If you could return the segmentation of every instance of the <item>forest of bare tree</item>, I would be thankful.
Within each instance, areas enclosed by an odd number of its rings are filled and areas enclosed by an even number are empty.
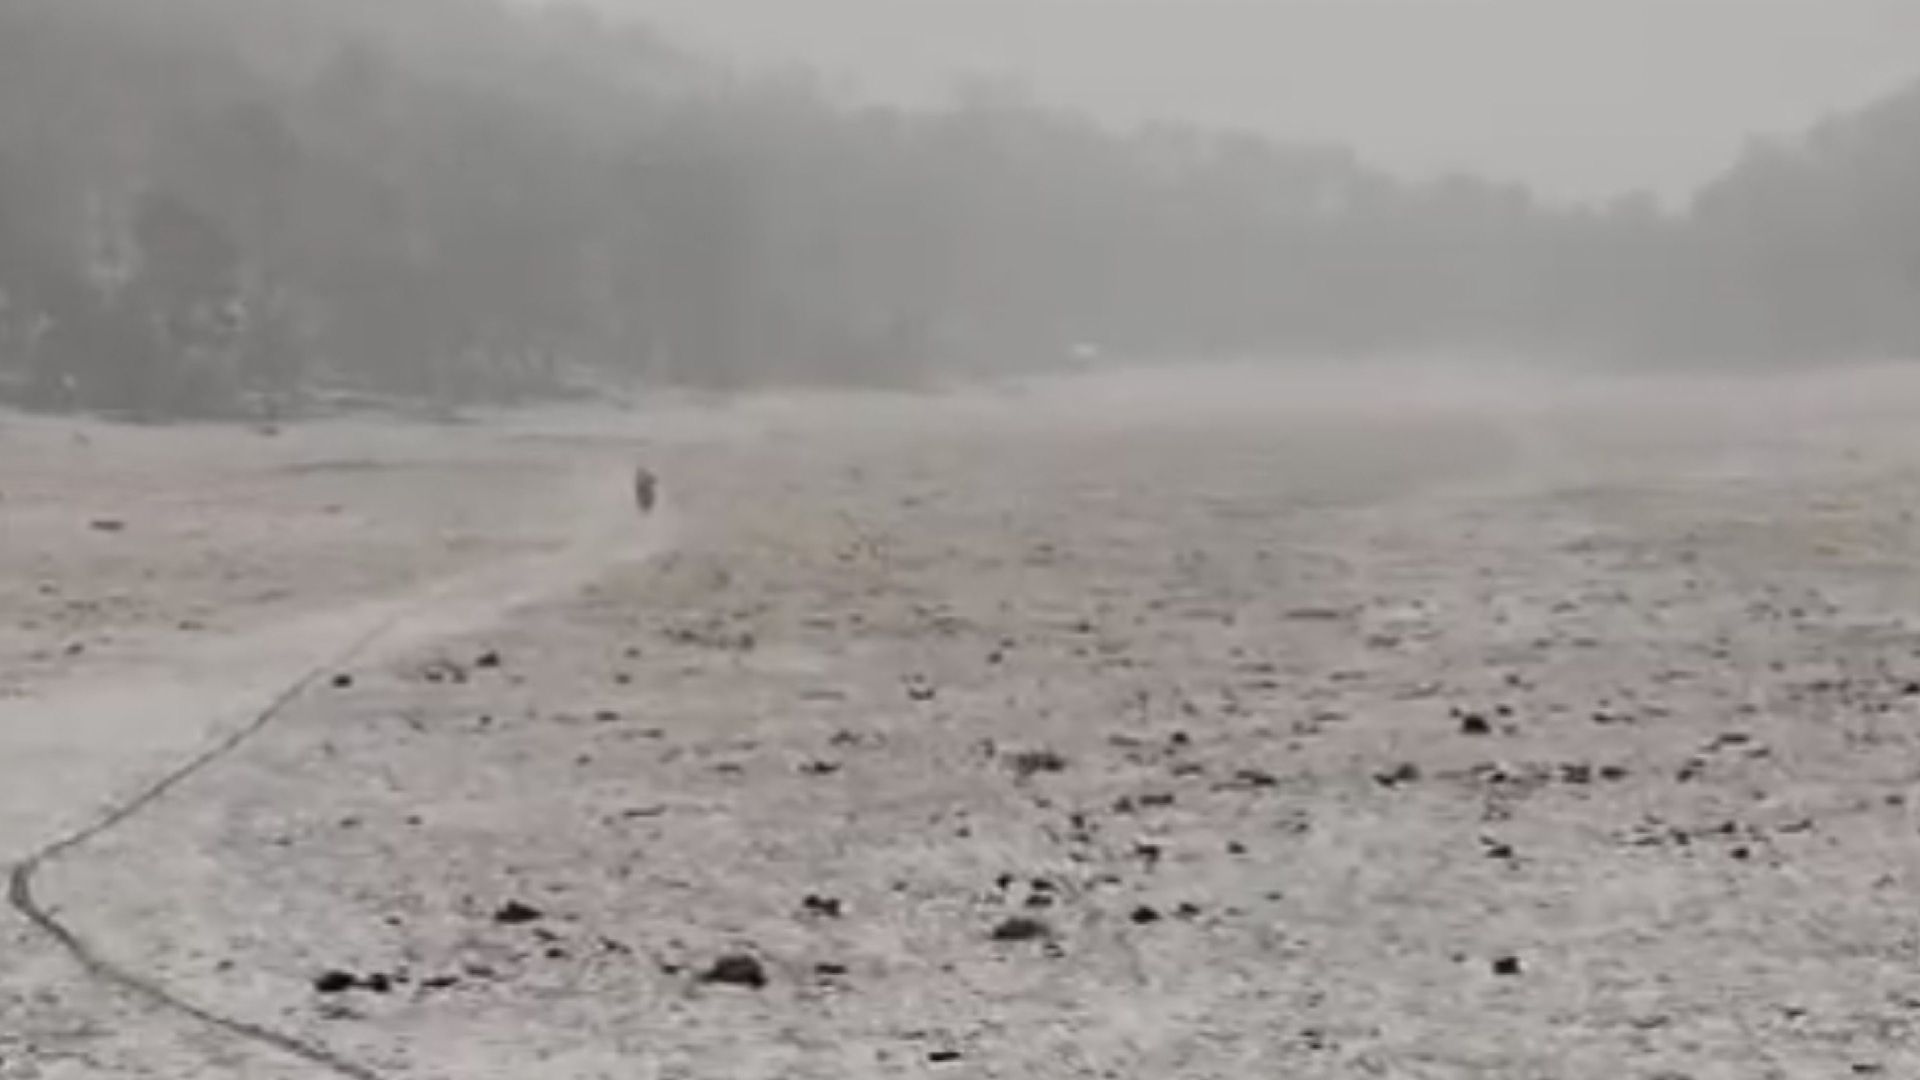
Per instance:
[[[1551,205],[1521,186],[1468,176],[1412,182],[1370,167],[1344,148],[1163,125],[1123,133],[988,84],[935,111],[839,104],[804,76],[746,77],[688,55],[650,32],[572,8],[521,8],[474,0],[0,0],[0,389],[29,405],[160,415],[232,415],[318,387],[461,402],[557,394],[582,378],[724,388],[783,381],[913,385],[932,375],[1048,366],[1085,341],[1121,357],[1356,358],[1438,350],[1523,355],[1549,362],[1788,364],[1920,354],[1920,87],[1791,139],[1759,144],[1679,209],[1634,195],[1600,206]]]

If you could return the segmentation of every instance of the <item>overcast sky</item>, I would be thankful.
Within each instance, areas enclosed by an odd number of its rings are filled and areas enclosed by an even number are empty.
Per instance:
[[[610,0],[645,15],[689,44],[749,62],[807,61],[874,93],[923,99],[942,95],[958,73],[1019,73],[1042,98],[1088,107],[1117,122],[1167,115],[1251,127],[1286,136],[1347,141],[1382,165],[1422,174],[1464,168],[1527,181],[1553,196],[1602,196],[1638,187],[1681,194],[1732,159],[1749,132],[1792,132],[1832,109],[1856,105],[1920,77],[1920,0]]]

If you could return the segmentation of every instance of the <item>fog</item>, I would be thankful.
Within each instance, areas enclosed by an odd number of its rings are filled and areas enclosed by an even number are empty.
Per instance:
[[[162,8],[121,0],[15,0],[0,12],[0,394],[41,408],[208,415],[308,409],[345,395],[404,395],[440,403],[602,393],[643,384],[733,388],[799,382],[908,386],[1100,361],[1139,363],[1255,356],[1295,363],[1437,355],[1528,356],[1544,366],[1801,365],[1906,355],[1920,340],[1911,231],[1920,92],[1902,66],[1917,16],[1895,4],[1679,4],[1007,5],[681,5],[655,9],[436,0],[399,4],[185,0]]]
[[[999,1077],[1047,1080],[1920,1077],[1920,850],[1913,806],[1920,755],[1920,3],[1873,0],[0,0],[0,922],[0,1080],[562,1080]]]
[[[1920,7],[1894,0],[1142,0],[607,0],[608,8],[640,13],[709,50],[752,64],[804,62],[818,66],[851,91],[925,102],[945,97],[957,75],[996,74],[1021,79],[1046,99],[1079,106],[1120,124],[1164,117],[1243,127],[1284,138],[1347,142],[1384,166],[1415,175],[1464,170],[1522,181],[1551,196],[1595,198],[1646,188],[1679,199],[1727,165],[1750,135],[1788,132],[1891,91],[1912,79],[1920,61]]]

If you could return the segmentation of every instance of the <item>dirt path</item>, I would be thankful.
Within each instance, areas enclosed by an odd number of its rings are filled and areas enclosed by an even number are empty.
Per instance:
[[[154,998],[119,986],[109,958],[73,956],[87,942],[58,940],[66,931],[57,913],[39,910],[33,892],[40,865],[83,855],[96,833],[138,813],[152,793],[209,766],[276,710],[353,664],[404,654],[428,641],[489,626],[509,611],[625,563],[651,557],[668,538],[667,514],[641,527],[621,499],[626,464],[604,451],[578,454],[572,467],[548,465],[537,503],[545,533],[530,533],[511,516],[535,504],[498,474],[489,493],[506,515],[489,523],[499,535],[522,538],[516,548],[492,545],[490,555],[447,558],[448,569],[396,593],[327,606],[341,584],[298,542],[284,546],[270,616],[239,632],[194,634],[107,659],[71,659],[41,693],[0,698],[0,866],[13,868],[13,909],[0,922],[0,1076],[119,1075],[303,1075],[296,1059],[183,1017]],[[174,591],[147,589],[158,605],[220,605],[218,592],[174,584]],[[13,512],[6,525],[14,537],[29,535],[33,507]],[[352,473],[389,468],[362,444]],[[84,490],[112,472],[97,470],[59,478]],[[194,463],[176,474],[197,487],[204,479]],[[346,506],[365,514],[378,509],[348,492]],[[323,462],[293,467],[302,472],[331,472]],[[163,548],[154,551],[156,563],[179,557]],[[371,559],[349,569],[379,574]],[[444,497],[422,490],[417,497],[431,503]],[[87,580],[77,575],[59,584],[69,588]],[[148,501],[171,494],[149,487]],[[89,973],[82,960],[103,965]]]

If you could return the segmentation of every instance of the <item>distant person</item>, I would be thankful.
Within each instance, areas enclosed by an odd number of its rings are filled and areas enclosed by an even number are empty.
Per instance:
[[[635,471],[634,492],[637,505],[643,515],[651,514],[656,504],[658,482],[654,473],[645,466],[638,466]]]

